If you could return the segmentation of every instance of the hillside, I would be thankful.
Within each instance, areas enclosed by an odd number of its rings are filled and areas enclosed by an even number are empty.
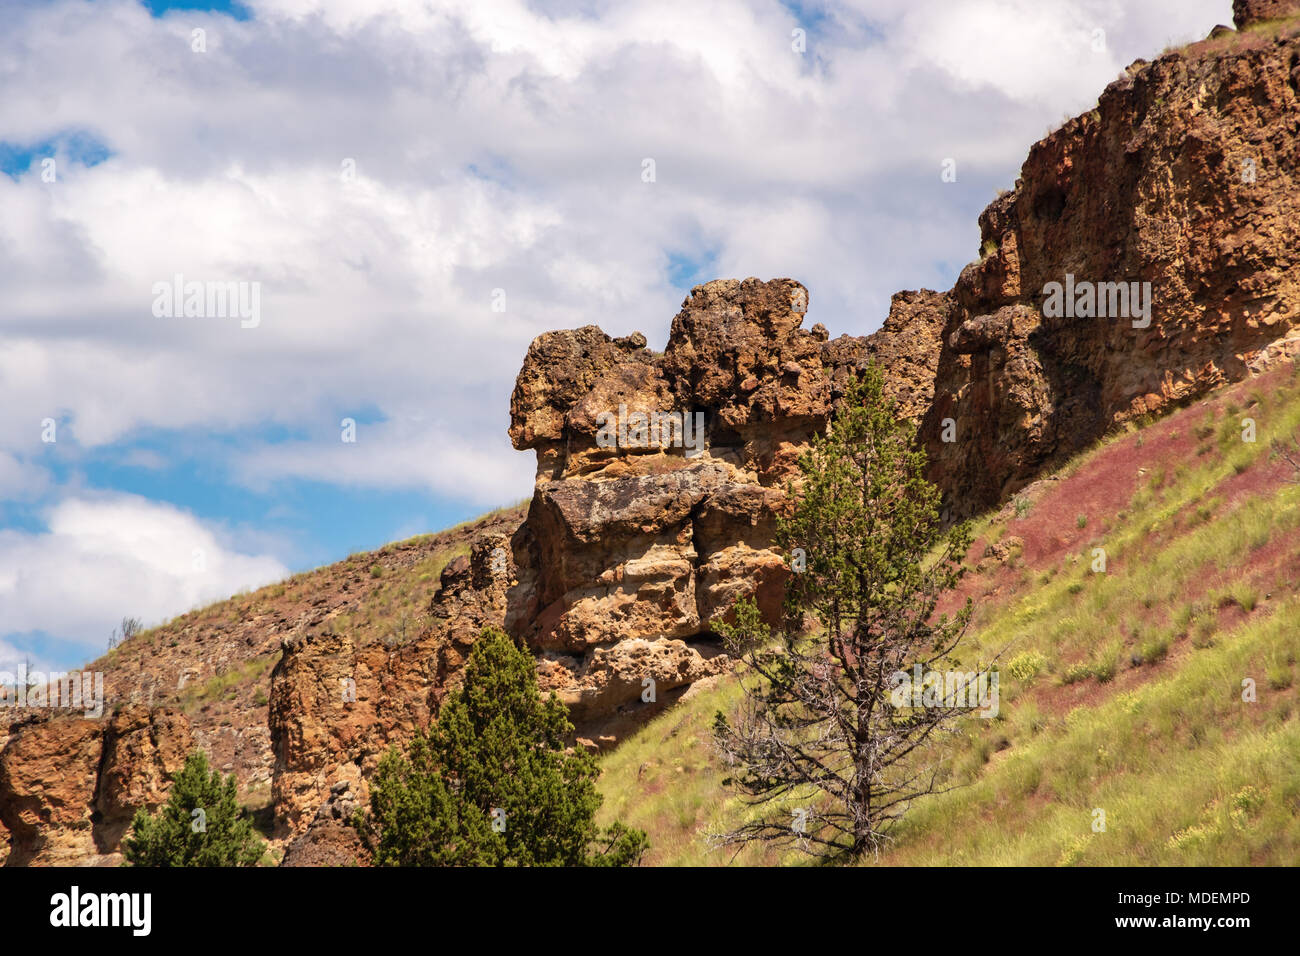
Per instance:
[[[105,698],[112,705],[134,704],[179,712],[187,719],[194,743],[207,751],[215,767],[236,775],[244,805],[260,810],[269,806],[274,757],[267,721],[271,674],[287,639],[347,628],[363,644],[402,645],[428,626],[428,599],[446,563],[469,552],[471,540],[478,535],[517,527],[525,510],[522,504],[498,510],[452,528],[396,542],[190,612],[160,626],[141,632],[86,666],[105,674]],[[41,786],[51,804],[70,815],[71,834],[58,831],[52,844],[33,845],[48,861],[85,859],[88,826],[78,828],[77,794],[88,789],[95,805],[99,781],[78,779],[66,763],[35,768],[30,786]],[[0,823],[0,861],[9,852],[7,833]],[[263,816],[260,825],[269,830],[270,818]]]
[[[421,535],[353,555],[343,561],[293,576],[282,582],[190,612],[121,644],[87,667],[106,672],[106,696],[139,701],[156,706],[176,705],[190,720],[197,739],[221,769],[236,772],[250,798],[257,791],[268,797],[272,758],[265,724],[271,672],[281,653],[281,642],[292,637],[345,629],[356,635],[359,643],[395,646],[410,642],[428,623],[428,597],[449,560],[468,554],[471,540],[479,534],[517,527],[525,511],[522,504],[497,510],[444,531]]]
[[[1300,430],[1300,368],[1291,365],[1228,388],[1160,420],[1120,432],[980,520],[961,594],[975,597],[978,610],[962,655],[969,664],[1000,653],[1001,709],[997,719],[970,718],[946,746],[957,791],[917,804],[878,863],[910,865],[1293,865],[1300,856],[1300,705],[1296,683],[1300,641],[1300,475],[1270,449],[1274,440],[1287,447]],[[721,784],[725,774],[710,744],[711,715],[736,705],[739,687],[731,677],[654,721],[604,760],[605,815],[648,830],[653,864],[717,864],[731,860],[729,852],[709,850],[707,837],[746,812]],[[792,850],[783,857],[745,852],[735,862],[797,862],[806,858]],[[1093,809],[1106,810],[1107,832],[1092,833]],[[1093,573],[1094,547],[1107,550],[1106,573]],[[1257,702],[1242,702],[1243,678],[1255,680]],[[1256,442],[1242,441],[1242,418],[1256,421]]]
[[[778,621],[791,565],[775,530],[791,506],[801,455],[837,414],[869,361],[882,367],[884,391],[914,428],[951,515],[979,517],[963,591],[979,608],[966,653],[972,662],[1001,658],[1002,713],[944,741],[959,791],[916,808],[883,862],[1280,862],[1296,858],[1297,777],[1294,702],[1298,498],[1291,468],[1269,452],[1300,429],[1295,357],[1300,350],[1300,126],[1300,0],[1242,0],[1238,27],[1132,65],[1083,113],[1032,146],[1017,181],[981,214],[981,249],[949,291],[897,292],[877,333],[838,337],[809,317],[811,291],[793,278],[715,279],[690,289],[659,351],[639,332],[613,337],[594,324],[538,334],[523,357],[509,405],[509,440],[537,461],[532,500],[444,533],[411,539],[213,606],[135,637],[94,664],[108,672],[106,719],[25,711],[0,728],[0,821],[11,839],[10,863],[112,863],[134,809],[158,807],[182,756],[197,745],[240,779],[244,799],[290,862],[347,863],[356,859],[339,821],[365,799],[379,759],[434,719],[485,627],[500,628],[534,655],[539,685],[569,707],[576,745],[604,755],[606,814],[651,831],[654,862],[709,862],[701,837],[733,812],[706,739],[710,715],[736,697],[733,666],[718,637],[739,599],[753,596],[766,623]],[[1065,309],[1048,305],[1060,284],[1085,291]],[[1092,836],[1093,810],[1106,810],[1110,829]],[[1258,701],[1240,702],[1244,678],[1257,682]],[[1105,573],[1094,572],[1095,548],[1105,548]]]

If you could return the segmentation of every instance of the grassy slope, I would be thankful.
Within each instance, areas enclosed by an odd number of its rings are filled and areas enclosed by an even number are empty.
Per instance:
[[[202,746],[218,768],[237,774],[243,800],[254,806],[264,805],[268,799],[272,756],[266,722],[271,673],[281,654],[280,640],[299,634],[347,629],[360,644],[381,641],[394,646],[416,637],[428,621],[429,605],[446,562],[468,552],[474,537],[485,532],[512,532],[522,520],[527,503],[519,503],[440,532],[412,537],[282,581],[190,612],[154,629],[143,631],[86,666],[105,672],[107,698],[113,701],[136,699],[179,708],[187,714]]]
[[[1000,719],[970,719],[944,745],[956,791],[916,803],[880,864],[1294,864],[1300,860],[1300,720],[1297,716],[1296,660],[1300,650],[1300,489],[1268,447],[1300,430],[1300,381],[1289,367],[1233,387],[1136,432],[1116,435],[978,524],[972,565],[986,544],[1005,543],[1012,556],[969,575],[962,590],[976,599],[978,614],[963,655],[969,664],[1002,652]],[[726,789],[708,737],[712,713],[736,706],[738,689],[730,679],[665,714],[604,759],[605,819],[619,818],[651,833],[651,863],[721,864],[731,857],[707,848],[707,835],[734,824],[746,810]],[[767,849],[743,853],[735,862],[800,862],[802,853]],[[1242,442],[1243,417],[1256,420],[1257,441]],[[1256,681],[1258,702],[1242,702],[1242,680]],[[1095,547],[1106,549],[1106,573],[1091,571]],[[1106,832],[1092,832],[1095,808],[1106,811]]]
[[[186,645],[213,635],[255,633],[255,640],[241,640],[251,648],[268,634],[323,626],[351,631],[360,645],[378,641],[397,644],[427,623],[428,603],[437,587],[439,573],[450,559],[468,553],[473,536],[498,527],[513,529],[523,518],[526,502],[489,513],[440,532],[425,534],[389,544],[374,551],[357,553],[340,562],[294,575],[283,581],[198,608],[157,627],[145,630],[85,666],[110,672],[147,667],[148,661],[175,648],[182,659],[193,650]],[[222,692],[260,674],[239,674],[246,661],[200,685],[192,685],[178,697],[188,705],[222,696]]]

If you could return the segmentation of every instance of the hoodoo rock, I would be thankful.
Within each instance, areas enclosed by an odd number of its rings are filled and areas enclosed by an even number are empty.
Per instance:
[[[511,435],[517,448],[538,451],[538,482],[515,562],[533,571],[529,600],[537,612],[512,618],[510,630],[538,652],[545,681],[571,704],[581,735],[608,742],[636,710],[643,718],[695,681],[718,673],[727,666],[713,631],[738,598],[753,594],[770,620],[778,618],[788,569],[773,545],[777,518],[786,505],[786,485],[797,475],[796,460],[815,432],[824,429],[852,370],[874,357],[892,363],[904,374],[889,377],[889,387],[913,414],[928,404],[938,330],[946,315],[946,298],[934,292],[896,297],[892,318],[877,336],[829,341],[824,327],[801,328],[810,297],[802,284],[789,280],[717,280],[695,288],[675,318],[662,356],[646,352],[642,335],[614,340],[592,328],[541,335],[529,350],[512,403]],[[654,680],[656,701],[642,700],[642,682]]]
[[[537,452],[537,479],[527,518],[515,534],[484,536],[467,557],[449,563],[430,606],[431,625],[413,642],[400,648],[356,647],[345,633],[290,641],[272,679],[270,722],[276,757],[273,794],[280,822],[292,835],[333,825],[318,813],[335,787],[346,785],[364,799],[365,782],[389,744],[402,743],[429,720],[457,678],[469,648],[485,626],[501,627],[537,655],[539,685],[567,703],[576,726],[575,743],[604,748],[689,691],[730,667],[713,629],[741,596],[755,595],[770,621],[779,616],[788,569],[773,540],[798,455],[816,431],[824,428],[852,372],[872,357],[888,365],[888,386],[905,414],[918,416],[929,400],[938,336],[948,310],[947,296],[929,292],[896,295],[889,320],[875,336],[829,340],[824,328],[802,329],[809,293],[792,279],[713,281],[694,289],[674,320],[666,350],[657,356],[639,333],[615,339],[594,326],[542,334],[529,347],[512,396],[509,434],[516,448]]]

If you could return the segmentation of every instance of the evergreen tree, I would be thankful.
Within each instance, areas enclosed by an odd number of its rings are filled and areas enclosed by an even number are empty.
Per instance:
[[[792,555],[802,548],[803,562],[793,561],[784,619],[774,636],[751,598],[738,603],[733,623],[720,628],[731,652],[742,660],[743,703],[734,719],[716,714],[714,738],[736,773],[726,781],[760,812],[746,824],[716,838],[720,845],[775,841],[830,856],[878,851],[889,829],[913,799],[941,788],[941,767],[926,763],[927,748],[941,728],[966,711],[951,695],[898,701],[899,673],[929,672],[940,662],[956,663],[953,653],[970,619],[970,600],[953,616],[935,617],[938,599],[957,583],[971,534],[964,525],[945,532],[939,513],[940,494],[923,477],[925,454],[914,446],[912,430],[885,395],[880,370],[871,364],[851,383],[826,435],[817,436],[799,460],[800,482],[789,489],[793,513],[778,522],[777,544]]]
[[[218,867],[255,865],[263,856],[264,844],[254,833],[251,821],[238,805],[233,773],[223,782],[219,773],[209,767],[208,759],[202,751],[196,751],[188,757],[182,770],[175,774],[167,803],[152,817],[142,808],[137,810],[128,836],[123,840],[123,851],[127,864],[137,866],[201,866]]]
[[[370,783],[371,815],[366,824],[374,843],[376,865],[436,866],[441,865],[630,865],[638,862],[646,847],[645,833],[616,824],[602,831],[593,821],[602,799],[594,784],[600,772],[594,758],[581,750],[566,750],[565,741],[573,729],[565,708],[553,694],[543,701],[536,683],[534,658],[503,633],[489,627],[471,649],[461,686],[449,695],[429,733],[418,733],[405,756],[394,747],[383,757]]]

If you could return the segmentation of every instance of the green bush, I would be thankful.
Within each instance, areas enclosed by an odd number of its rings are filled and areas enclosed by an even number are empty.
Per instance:
[[[1118,657],[1113,651],[1102,656],[1091,668],[1091,673],[1099,683],[1109,683],[1114,677],[1118,668]]]
[[[254,833],[251,821],[236,802],[236,780],[232,774],[223,782],[219,773],[210,769],[206,754],[197,750],[188,757],[182,770],[174,776],[168,802],[152,817],[141,807],[133,819],[130,835],[123,841],[123,854],[128,865],[165,867],[184,866],[222,867],[255,865],[263,856],[264,844]]]
[[[370,784],[371,816],[357,820],[373,844],[375,865],[431,866],[634,865],[647,848],[645,833],[616,824],[602,831],[593,821],[602,799],[594,784],[600,772],[592,755],[565,746],[572,729],[566,709],[553,694],[543,701],[536,683],[534,658],[500,631],[488,628],[474,645],[467,661],[462,686],[450,695],[428,733],[418,733],[405,755],[394,747],[384,755]]]
[[[1170,644],[1170,636],[1166,634],[1158,634],[1142,646],[1140,653],[1142,663],[1153,664],[1160,662],[1167,656]]]
[[[1086,662],[1079,662],[1068,667],[1061,678],[1061,683],[1067,685],[1086,680],[1093,676],[1093,671],[1091,665]]]

